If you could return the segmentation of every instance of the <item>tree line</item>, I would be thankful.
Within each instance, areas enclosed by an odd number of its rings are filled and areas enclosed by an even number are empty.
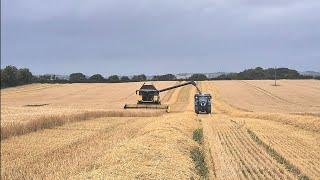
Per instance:
[[[99,74],[95,74],[89,77],[82,73],[74,73],[70,74],[68,78],[62,78],[55,75],[50,75],[48,74],[36,76],[32,74],[28,68],[22,68],[18,69],[16,66],[9,65],[2,69],[1,70],[1,88],[11,87],[33,83],[110,83],[131,82],[135,82],[148,81],[147,76],[143,74],[135,75],[131,77],[127,76],[112,75],[106,78]],[[152,81],[169,81],[177,79],[175,75],[171,74],[165,74],[167,75],[153,76]]]
[[[301,75],[298,71],[292,69],[284,68],[270,68],[264,69],[260,67],[257,67],[253,69],[248,69],[238,73],[232,73],[221,75],[216,78],[212,78],[215,80],[268,80],[277,78],[278,79],[313,79],[314,77]],[[319,79],[319,77],[315,77],[316,78],[314,79]]]
[[[162,81],[189,80],[197,81],[208,80],[207,76],[203,74],[193,74],[191,77],[183,79],[177,79],[176,75],[171,74],[159,75],[152,76],[152,78],[148,79],[146,75],[142,74],[138,75],[135,75],[131,77],[127,76],[124,76],[112,75],[107,78],[105,78],[100,74],[95,74],[89,77],[82,73],[73,73],[69,75],[69,79],[68,80],[64,80],[48,75],[39,76],[38,78],[33,78],[38,82],[42,83],[47,82],[59,82],[80,83],[111,83],[132,82],[153,81]]]
[[[19,69],[14,66],[7,66],[3,69],[1,69],[1,88],[10,87],[21,85],[28,84],[33,82],[33,76],[31,72],[27,68],[23,68]]]
[[[69,75],[69,81],[73,83],[77,83],[86,82],[91,83],[89,82],[96,83],[102,83],[107,82],[111,83],[128,82],[134,82],[147,81],[147,79],[146,75],[143,74],[139,75],[135,75],[131,78],[128,76],[124,76],[112,75],[107,78],[105,78],[100,74],[95,74],[87,78],[87,76],[82,73],[73,73]]]
[[[248,69],[238,73],[230,73],[219,76],[215,78],[209,78],[204,74],[199,73],[195,74],[188,78],[178,79],[175,75],[171,74],[159,75],[154,76],[150,79],[147,79],[147,76],[143,74],[135,75],[131,77],[125,76],[112,75],[106,78],[99,74],[95,74],[89,77],[82,73],[74,73],[70,74],[68,79],[61,78],[55,75],[46,75],[34,76],[28,68],[21,68],[19,69],[14,66],[9,65],[2,69],[1,70],[1,88],[11,87],[21,85],[33,83],[115,83],[128,82],[155,81],[171,81],[180,80],[178,81],[187,80],[199,81],[208,80],[253,80],[274,79],[276,74],[277,79],[320,79],[320,77],[305,76],[301,75],[298,71],[286,68],[272,68],[264,69],[259,67],[252,69]]]

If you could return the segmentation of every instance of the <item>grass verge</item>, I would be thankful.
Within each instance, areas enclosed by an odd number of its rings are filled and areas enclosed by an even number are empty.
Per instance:
[[[199,128],[193,131],[193,141],[194,139],[197,143],[202,144],[203,134],[203,129],[201,128]]]
[[[197,174],[202,178],[206,179],[208,172],[208,168],[205,160],[205,156],[201,148],[197,147],[190,151],[191,155],[190,156],[193,161],[195,165],[195,169],[197,170]],[[193,131],[193,140],[197,142],[200,146],[203,142],[203,129],[201,128],[199,128]]]
[[[195,167],[199,176],[203,178],[205,178],[207,176],[208,170],[205,160],[205,157],[203,153],[200,149],[201,148],[194,148],[191,152],[191,157],[195,165]]]
[[[254,132],[249,129],[247,129],[247,131],[250,136],[256,143],[264,148],[268,154],[280,164],[284,165],[285,168],[290,172],[296,176],[300,179],[306,180],[310,179],[307,175],[303,174],[299,168],[286,159],[280,154],[267,144],[262,141]]]
[[[67,115],[58,115],[44,116],[37,119],[24,122],[25,123],[17,122],[6,123],[3,125],[1,125],[1,140],[3,140],[15,136],[17,136],[37,131],[42,129],[46,129],[54,127],[63,125],[70,122],[74,122],[87,120],[104,117],[152,117],[159,116],[164,113],[160,111],[155,111],[151,112],[147,111],[120,111],[88,111],[79,114]]]

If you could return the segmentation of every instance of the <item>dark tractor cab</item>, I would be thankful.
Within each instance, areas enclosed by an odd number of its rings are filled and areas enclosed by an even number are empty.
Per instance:
[[[211,98],[212,98],[210,94],[195,94],[194,98],[195,108],[195,113],[199,114],[200,113],[212,114],[211,113]]]

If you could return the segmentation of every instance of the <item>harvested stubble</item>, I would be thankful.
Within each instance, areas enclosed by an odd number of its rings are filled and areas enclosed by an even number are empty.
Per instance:
[[[280,86],[276,86],[276,87],[272,85],[274,82],[270,80],[256,81],[213,81],[214,86],[221,96],[227,103],[239,108],[249,111],[257,112],[276,113],[307,113],[311,114],[320,112],[320,81],[316,80],[279,80]]]
[[[204,131],[207,132],[206,137],[212,152],[212,157],[215,163],[216,170],[216,174],[219,179],[245,179],[249,178],[260,179],[275,179],[277,178],[292,179],[293,177],[284,167],[280,165],[250,138],[246,131],[235,125],[225,116],[216,115],[211,119],[204,118],[203,123]]]
[[[199,177],[194,170],[193,172],[194,166],[192,161],[189,157],[191,149],[197,144],[192,139],[192,130],[197,124],[192,120],[195,116],[191,115],[181,114],[178,119],[176,115],[167,115],[161,118],[156,118],[150,119],[140,131],[129,139],[121,143],[110,149],[106,154],[95,161],[95,168],[86,173],[75,176],[77,178],[86,179],[91,178],[96,179],[100,179],[104,177],[111,177],[119,179],[131,179],[135,178],[140,179],[169,179],[173,177],[177,179],[187,179],[191,177],[197,178]]]
[[[219,112],[225,114],[235,117],[262,119],[271,121],[275,121],[280,122],[284,124],[295,126],[303,129],[310,130],[317,132],[320,132],[320,121],[319,116],[310,115],[310,113],[305,114],[291,114],[289,110],[286,112],[282,112],[280,109],[284,108],[281,101],[276,101],[273,103],[279,103],[274,107],[281,107],[278,112],[274,112],[270,110],[272,112],[261,111],[250,111],[253,109],[242,109],[246,107],[245,103],[249,102],[257,101],[263,101],[263,98],[259,96],[252,98],[251,95],[246,96],[241,94],[246,92],[246,90],[240,88],[239,92],[233,89],[238,89],[236,88],[232,88],[230,82],[227,82],[228,86],[222,86],[218,83],[225,83],[220,81],[214,82],[206,82],[202,84],[203,88],[210,92],[214,95],[214,108],[215,112]],[[265,106],[267,110],[269,102],[266,101],[259,104],[251,103],[256,109],[263,109]],[[234,96],[233,99],[229,99],[230,95],[226,95],[224,91],[228,91],[228,90],[232,89],[237,96],[238,97]],[[234,86],[237,87],[239,81],[230,81],[234,82]],[[285,89],[288,91],[296,91],[293,89],[289,89],[290,86]],[[244,103],[238,106],[236,102],[241,102]],[[306,110],[306,112],[309,108],[304,109],[301,107],[301,111]],[[315,92],[314,96],[316,97],[319,95]],[[313,106],[317,106],[316,102]],[[294,80],[292,83],[295,84]]]
[[[251,96],[242,96],[242,90],[235,95],[234,99],[230,99],[225,93],[221,93],[222,90],[231,91],[225,87],[222,89],[220,85],[216,86],[217,83],[225,83],[223,82],[204,82],[201,87],[214,94],[214,111],[216,114],[211,118],[203,119],[205,136],[211,144],[212,157],[215,158],[215,164],[218,178],[225,178],[226,174],[238,179],[240,174],[236,173],[241,171],[244,178],[251,176],[257,169],[250,169],[250,161],[254,162],[258,155],[252,156],[248,163],[244,160],[234,160],[242,165],[233,172],[230,166],[225,166],[222,162],[234,161],[230,157],[237,154],[235,150],[228,150],[230,154],[222,155],[223,147],[228,145],[228,149],[232,148],[232,143],[241,142],[249,137],[233,140],[229,133],[222,132],[216,136],[215,134],[223,129],[219,124],[224,123],[230,123],[237,129],[241,129],[244,127],[250,128],[260,139],[271,147],[282,157],[286,159],[291,163],[292,167],[296,167],[302,171],[300,173],[315,179],[320,176],[319,161],[320,141],[320,121],[319,117],[312,114],[306,113],[306,115],[292,115],[290,109],[286,112],[281,109],[277,113],[273,112],[272,113],[255,111],[257,109],[268,108],[268,106],[260,105],[252,103],[253,109],[248,108],[244,103],[239,109],[236,102],[241,102],[252,101]],[[281,163],[275,163],[268,167],[273,167],[280,164],[280,171],[292,178],[299,178],[304,176],[297,177],[296,173],[287,170]],[[235,87],[230,90],[235,91],[237,84],[246,84],[238,81],[231,81],[227,83],[230,88],[233,82]],[[295,86],[299,81],[288,81],[289,87]],[[246,147],[248,153],[254,150],[254,145]],[[283,101],[277,101],[277,107],[282,106]],[[310,109],[306,103],[306,109],[301,108],[301,111],[306,111]],[[256,96],[256,101],[263,100],[260,96]],[[287,91],[295,92],[295,89],[291,89],[287,87]],[[238,137],[242,133],[247,134],[241,131],[234,137]],[[220,148],[218,143],[211,143],[223,141]],[[260,148],[260,151],[266,153],[267,151]],[[266,158],[272,158],[272,156],[267,154]],[[268,84],[268,82],[260,82],[260,84]],[[264,172],[264,170],[258,169],[258,171]],[[286,87],[284,82],[282,88]],[[309,88],[315,86],[311,84]],[[281,94],[276,94],[281,98]],[[315,98],[319,94],[314,94]],[[240,168],[244,165],[245,169]],[[306,93],[310,95],[310,91]],[[316,102],[313,106],[317,106]],[[232,149],[239,149],[237,147]],[[248,87],[255,88],[253,86]],[[269,102],[263,102],[266,104]],[[249,154],[247,157],[250,158]]]
[[[130,179],[134,178],[145,179],[165,179],[174,177],[180,179],[187,179],[191,177],[198,178],[192,161],[190,158],[190,151],[197,145],[192,139],[192,132],[196,127],[193,113],[189,114],[169,114],[164,116],[143,118],[138,117],[132,118],[102,118],[91,121],[87,121],[72,123],[59,127],[28,134],[23,136],[12,138],[2,142],[2,161],[5,171],[1,171],[2,178],[6,179],[33,178],[60,178],[83,179],[93,178],[94,179],[105,178]]]
[[[247,129],[248,134],[249,134],[254,141],[259,145],[263,147],[268,154],[276,160],[279,164],[284,165],[286,169],[292,173],[300,179],[304,179],[306,180],[310,179],[309,177],[301,173],[301,170],[294,165],[289,161],[286,159],[276,151],[269,145],[262,141],[254,132],[249,129]]]
[[[320,152],[320,134],[315,132],[302,129],[298,127],[293,127],[289,125],[284,125],[280,123],[274,122],[269,122],[264,120],[248,118],[234,118],[235,121],[239,123],[241,122],[245,122],[246,126],[250,129],[264,142],[271,147],[282,156],[308,176],[312,179],[317,179],[320,175],[320,156],[318,152]]]

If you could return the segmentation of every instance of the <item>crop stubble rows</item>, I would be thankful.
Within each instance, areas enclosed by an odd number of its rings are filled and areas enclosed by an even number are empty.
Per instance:
[[[105,177],[122,178],[164,178],[175,177],[184,179],[197,176],[192,161],[189,156],[190,150],[198,146],[191,138],[194,129],[198,127],[193,111],[193,96],[195,89],[189,86],[174,90],[163,96],[163,102],[172,104],[171,109],[173,113],[160,117],[102,118],[90,121],[67,124],[60,127],[45,130],[10,139],[2,142],[1,162],[5,165],[0,177],[17,179],[24,177],[48,178],[53,177],[68,178],[101,178]],[[304,115],[290,114],[294,108],[290,104],[302,106],[306,102],[300,98],[292,99],[292,92],[289,97],[282,97],[283,89],[274,92],[258,82],[237,82],[232,86],[223,82],[204,82],[200,84],[202,90],[213,94],[214,115],[210,116],[200,116],[205,137],[206,151],[207,157],[212,159],[208,165],[213,175],[209,177],[220,179],[296,179],[297,177],[280,164],[246,133],[246,128],[250,128],[264,142],[268,144],[305,174],[314,179],[319,178],[319,117],[315,115],[317,111],[317,105],[311,104],[317,101],[313,99],[301,113],[306,112],[311,114]],[[314,92],[318,91],[318,85],[302,82],[292,82],[283,81],[281,88],[300,86],[305,90],[313,89],[307,94],[310,98]],[[32,92],[41,89],[47,91],[51,88],[59,89],[59,86],[55,87],[46,86],[36,87],[32,86],[26,89],[20,88],[11,93]],[[248,102],[255,100],[266,100],[266,102],[254,103],[250,106],[238,104],[247,99],[242,94],[244,85],[252,94],[248,96]],[[240,100],[235,100],[220,92],[224,90],[231,91],[226,88],[233,88]],[[267,107],[265,111],[259,111],[264,103],[274,103],[282,112],[275,112],[273,108]],[[128,100],[128,93],[124,93],[118,103]],[[106,107],[99,99],[97,104],[90,104],[91,106]],[[87,87],[85,95],[93,96],[91,90]],[[240,84],[241,88],[237,91],[235,86]],[[73,94],[71,99],[80,98]],[[102,87],[97,85],[95,92]],[[20,97],[23,102],[26,97]],[[89,101],[79,101],[83,104]],[[97,95],[101,98],[106,95]],[[302,90],[297,93],[302,95]]]
[[[267,115],[263,112],[252,112],[239,108],[227,103],[223,98],[219,92],[223,90],[215,87],[215,82],[205,82],[201,86],[208,91],[215,94],[215,116],[204,119],[204,129],[213,154],[212,157],[216,157],[215,165],[218,177],[223,179],[228,177],[241,178],[249,178],[252,174],[254,178],[270,178],[272,179],[281,177],[286,178],[298,178],[286,170],[282,165],[278,163],[267,154],[250,139],[245,131],[240,129],[250,128],[257,134],[264,143],[268,144],[278,153],[299,169],[301,172],[314,179],[319,178],[319,144],[320,140],[319,131],[319,118],[312,116],[312,119],[317,122],[313,124],[309,123],[305,116],[294,116],[286,113]],[[263,170],[252,168],[250,164],[245,162],[257,163],[260,156],[262,160],[268,158],[264,162],[269,162],[266,166],[260,165],[259,167],[267,168],[268,173],[263,176],[254,174]],[[228,162],[237,162],[237,163],[227,167]],[[231,128],[232,122],[235,126],[239,126],[238,129]],[[224,148],[219,146],[217,142],[221,142]],[[238,160],[233,160],[232,157],[238,157]],[[224,123],[225,128],[218,125]],[[232,167],[237,167],[236,170],[232,170]],[[239,146],[233,145],[240,142]],[[264,152],[262,157],[259,152]],[[250,141],[245,147],[243,145]],[[251,156],[250,152],[255,152]],[[221,153],[223,150],[228,152]],[[307,128],[313,125],[313,128]],[[232,102],[229,98],[228,102]],[[302,118],[302,122],[298,120]],[[229,131],[221,131],[224,129]],[[244,100],[246,98],[240,97]],[[249,159],[248,161],[242,159]]]

